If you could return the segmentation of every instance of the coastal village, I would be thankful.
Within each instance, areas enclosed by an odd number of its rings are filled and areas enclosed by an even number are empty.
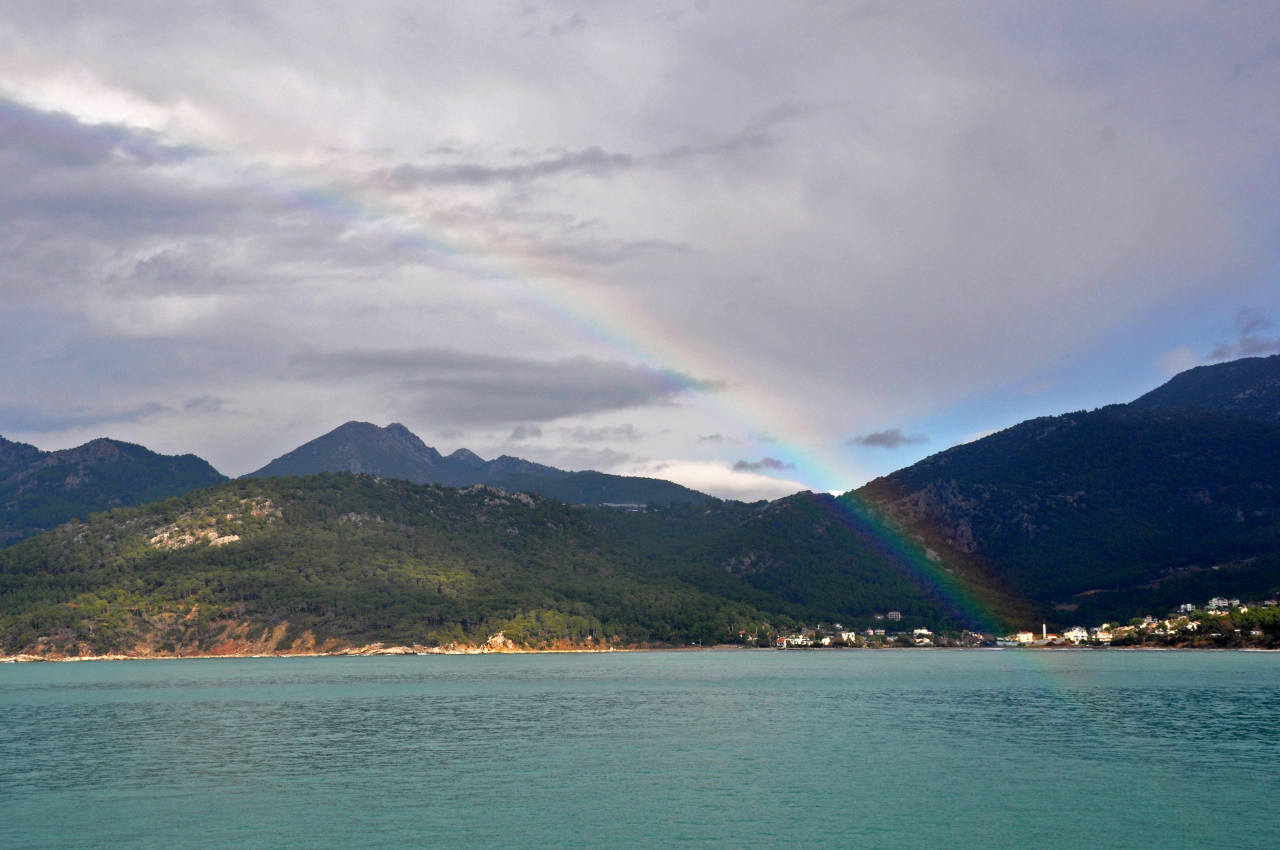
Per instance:
[[[925,625],[909,629],[893,627],[904,619],[899,610],[875,615],[875,625],[860,630],[848,629],[838,623],[803,628],[771,638],[776,649],[839,647],[887,648],[892,647],[998,647],[1023,648],[1120,647],[1255,648],[1280,649],[1280,600],[1273,598],[1243,604],[1239,598],[1213,597],[1203,604],[1185,603],[1162,617],[1148,615],[1120,623],[1105,622],[1091,627],[1076,625],[1055,634],[1043,623],[1039,632],[1021,631],[1000,635],[965,630],[959,632],[933,631]],[[759,639],[743,634],[744,642],[760,646]]]

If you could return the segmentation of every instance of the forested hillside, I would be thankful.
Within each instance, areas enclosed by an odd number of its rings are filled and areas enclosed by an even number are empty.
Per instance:
[[[168,456],[157,454],[139,445],[101,438],[72,449],[44,452],[33,446],[0,438],[0,547],[73,519],[87,517],[91,512],[155,501],[227,480],[210,465],[194,455]]]
[[[1204,367],[1183,374],[1134,403],[1031,420],[980,440],[945,451],[871,483],[845,499],[867,503],[956,562],[977,565],[1013,593],[1039,603],[1049,621],[1098,620],[1169,610],[1184,602],[1200,602],[1214,595],[1265,597],[1280,591],[1280,429],[1271,406],[1280,407],[1280,356]]]
[[[431,646],[451,642],[475,644],[500,631],[519,645],[669,645],[739,641],[768,630],[817,621],[864,625],[889,608],[903,611],[904,623],[944,627],[968,624],[939,591],[829,497],[805,494],[769,504],[713,503],[634,512],[570,507],[561,502],[478,487],[463,490],[346,474],[243,480],[151,505],[93,516],[0,552],[0,650],[95,654],[118,651],[153,653],[307,649],[378,642]]]

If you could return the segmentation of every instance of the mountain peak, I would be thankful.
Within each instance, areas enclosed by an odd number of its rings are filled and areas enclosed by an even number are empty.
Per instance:
[[[1280,354],[1263,357],[1253,357],[1196,367],[1178,374],[1161,386],[1136,399],[1131,406],[1140,409],[1174,408],[1217,412],[1270,422],[1280,422]]]
[[[427,446],[401,423],[394,423],[384,428],[367,422],[352,420],[276,459],[244,477],[270,477],[344,471],[396,478],[422,483],[432,480],[442,458],[436,450]]]
[[[484,466],[486,462],[478,455],[465,448],[459,448],[447,456],[446,460],[452,464],[463,465],[471,467],[479,467]]]
[[[383,428],[365,422],[351,421],[293,450],[243,477],[249,478],[310,475],[325,472],[365,473],[387,478],[460,487],[483,484],[514,492],[529,492],[575,504],[654,503],[694,502],[708,500],[707,495],[667,481],[614,475],[591,471],[572,472],[506,455],[488,462],[466,448],[459,448],[446,457],[424,443],[403,425],[395,422]]]
[[[48,452],[0,438],[0,547],[69,519],[87,517],[90,513],[124,505],[133,505],[161,499],[227,480],[208,463],[193,455],[172,456],[158,454],[140,445],[100,437],[74,448]]]

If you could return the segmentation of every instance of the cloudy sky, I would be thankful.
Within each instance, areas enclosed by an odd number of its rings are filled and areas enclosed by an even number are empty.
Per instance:
[[[0,15],[0,435],[54,450],[104,435],[203,458],[238,476],[350,419],[404,424],[437,449],[515,455],[567,468],[658,475],[730,498],[776,497],[802,488],[841,490],[1021,419],[1129,400],[1193,364],[1280,351],[1280,4],[1270,3],[758,3],[718,0],[642,3],[4,2]]]

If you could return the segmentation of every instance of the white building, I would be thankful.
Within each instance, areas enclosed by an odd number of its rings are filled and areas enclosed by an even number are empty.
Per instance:
[[[1080,626],[1074,626],[1064,631],[1063,636],[1074,644],[1078,645],[1085,642],[1089,639],[1089,632],[1084,628]]]

